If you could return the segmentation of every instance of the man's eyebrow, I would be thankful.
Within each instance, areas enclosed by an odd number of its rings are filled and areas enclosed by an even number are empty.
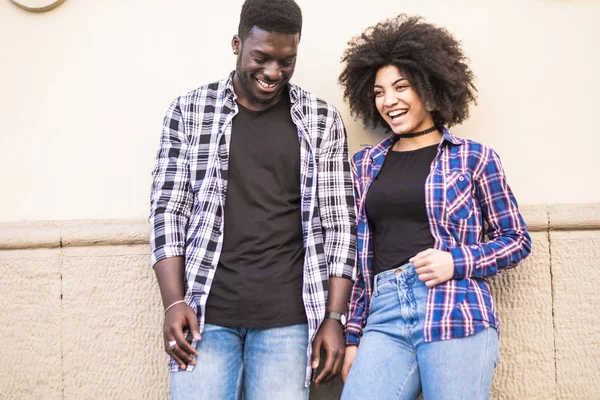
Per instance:
[[[253,50],[252,49],[251,53],[264,57],[268,56],[267,54],[259,50],[255,50],[257,49]]]
[[[268,58],[272,56],[260,50],[256,49],[255,49],[250,52],[250,53],[254,55],[266,58]],[[296,57],[298,55],[295,53],[285,57],[285,59],[291,59]]]

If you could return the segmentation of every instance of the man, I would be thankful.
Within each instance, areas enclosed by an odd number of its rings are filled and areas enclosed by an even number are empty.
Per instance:
[[[236,68],[227,79],[203,86],[174,100],[167,113],[155,166],[151,199],[152,259],[165,308],[164,335],[165,350],[171,357],[171,392],[173,399],[239,399],[242,393],[245,399],[307,399],[311,375],[325,357],[315,383],[326,382],[340,371],[344,352],[343,323],[355,270],[356,236],[353,192],[344,126],[337,109],[289,82],[294,72],[302,22],[301,10],[293,0],[247,0],[242,8],[238,34],[233,37],[232,48],[237,58]]]

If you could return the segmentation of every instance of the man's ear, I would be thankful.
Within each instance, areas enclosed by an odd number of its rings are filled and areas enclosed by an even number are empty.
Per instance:
[[[234,56],[235,55],[239,55],[241,51],[241,40],[239,36],[238,35],[234,35],[232,39],[231,44]]]

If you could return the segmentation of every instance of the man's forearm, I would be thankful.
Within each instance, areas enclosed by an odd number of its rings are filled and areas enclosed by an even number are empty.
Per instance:
[[[184,257],[181,256],[177,257],[164,258],[155,264],[154,269],[158,282],[162,298],[163,304],[165,308],[177,301],[184,299]]]
[[[330,312],[345,313],[347,309],[350,294],[353,284],[352,280],[338,277],[329,277],[329,289],[327,305],[327,311]]]

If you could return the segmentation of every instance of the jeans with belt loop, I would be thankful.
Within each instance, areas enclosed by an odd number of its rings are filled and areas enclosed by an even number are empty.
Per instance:
[[[228,327],[206,324],[197,348],[198,354],[196,367],[191,372],[181,371],[171,373],[171,400],[178,400],[260,400],[264,399],[309,400],[309,388],[304,386],[307,359],[308,327],[304,324],[266,329],[261,329]]]
[[[494,328],[487,328],[471,336],[425,343],[423,332],[428,290],[424,282],[420,281],[412,264],[408,263],[398,268],[380,273],[374,277],[374,289],[371,301],[371,309],[356,356],[343,390],[342,400],[364,399],[369,398],[401,400],[415,400],[422,391],[425,400],[435,399],[454,400],[488,399],[494,370],[498,357],[498,334]]]

